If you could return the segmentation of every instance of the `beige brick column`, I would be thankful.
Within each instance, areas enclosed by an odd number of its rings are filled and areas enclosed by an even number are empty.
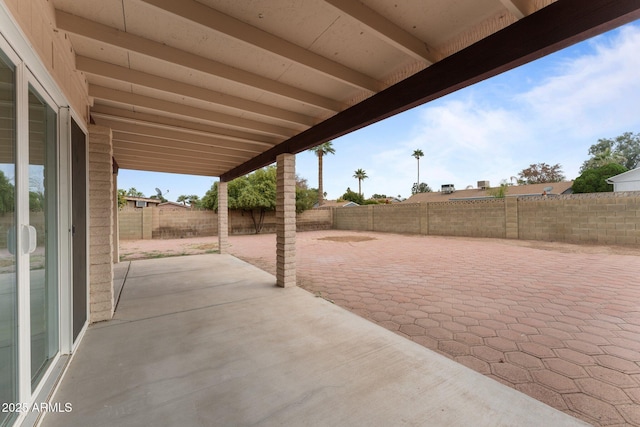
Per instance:
[[[295,155],[291,154],[282,154],[277,157],[277,189],[276,212],[276,252],[277,258],[276,273],[277,285],[281,287],[291,287],[296,286],[296,250],[295,246],[296,230],[296,217],[295,204],[296,200],[295,185]]]
[[[116,204],[114,197],[112,162],[112,133],[110,128],[90,125],[89,130],[89,213],[89,238],[90,242],[89,251],[90,264],[89,270],[90,323],[111,319],[114,309],[113,286],[113,265],[114,233],[113,229],[114,223],[113,217]]]
[[[228,241],[228,201],[227,182],[220,181],[218,184],[218,213],[217,217],[218,221],[218,237],[219,253],[224,254],[228,253],[229,244]]]

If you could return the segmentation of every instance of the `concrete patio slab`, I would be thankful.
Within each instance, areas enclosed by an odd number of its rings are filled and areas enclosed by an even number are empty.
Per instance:
[[[229,255],[201,255],[132,262],[114,320],[90,326],[52,401],[72,404],[73,412],[47,414],[42,426],[164,426],[325,425],[540,426],[578,426],[584,423],[326,301],[298,288],[276,289],[274,277]]]

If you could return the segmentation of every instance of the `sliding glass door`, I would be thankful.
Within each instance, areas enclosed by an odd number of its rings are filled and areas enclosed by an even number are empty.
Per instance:
[[[17,233],[15,184],[16,168],[16,79],[15,68],[11,61],[0,50],[0,403],[17,402],[18,393],[17,380],[18,376],[17,313],[18,302],[17,297],[16,254],[16,237]],[[0,414],[0,426],[7,425],[16,415],[2,410]]]
[[[0,427],[12,424],[20,414],[13,405],[19,402],[25,404],[32,400],[38,387],[43,381],[52,362],[60,352],[60,316],[58,260],[58,124],[57,109],[44,90],[15,57],[11,50],[0,45],[0,403],[4,409],[0,413]]]
[[[59,349],[58,324],[57,239],[56,233],[57,225],[56,205],[57,171],[57,114],[30,85],[28,94],[29,114],[29,168],[28,172],[29,224],[35,231],[35,249],[30,254],[30,278],[31,371],[32,389],[36,387],[52,358],[57,354]]]

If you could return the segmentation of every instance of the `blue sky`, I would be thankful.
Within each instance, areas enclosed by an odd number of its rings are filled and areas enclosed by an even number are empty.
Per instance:
[[[517,174],[532,163],[560,163],[566,178],[574,180],[583,161],[588,158],[588,148],[600,138],[612,138],[626,132],[640,133],[640,21],[630,24],[452,94],[332,141],[337,153],[324,158],[324,188],[331,200],[342,195],[348,186],[357,192],[358,184],[353,176],[355,169],[364,168],[369,178],[363,181],[362,188],[366,198],[374,193],[408,197],[417,174],[417,162],[411,155],[415,149],[421,149],[425,155],[420,161],[420,179],[436,191],[443,184],[453,184],[460,190],[481,180],[489,180],[493,186]],[[134,187],[148,196],[155,194],[155,188],[159,187],[170,201],[182,194],[203,196],[217,178],[120,170],[117,187],[127,189]],[[297,174],[307,179],[311,187],[317,187],[317,159],[313,153],[303,152],[296,156]]]

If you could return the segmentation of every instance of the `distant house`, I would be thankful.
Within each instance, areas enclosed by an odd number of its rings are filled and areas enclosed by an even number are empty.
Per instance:
[[[181,203],[170,201],[169,201],[158,204],[158,208],[165,210],[177,210],[188,209],[191,207]]]
[[[328,200],[324,200],[322,206],[321,205],[322,208],[331,207],[347,207],[360,206],[360,205],[354,202],[350,201],[342,201]],[[319,208],[318,203],[317,203],[315,204],[314,204],[313,208]]]
[[[492,199],[495,197],[488,194],[492,187],[476,188],[461,190],[457,190],[447,187],[447,191],[432,192],[415,194],[402,203],[435,202],[465,200],[475,200]],[[549,196],[555,196],[563,194],[572,194],[572,189],[573,181],[565,181],[561,182],[512,186],[508,186],[506,197],[526,197],[546,195]]]
[[[636,168],[612,177],[606,180],[608,184],[613,184],[614,188],[614,192],[629,191],[640,191],[640,168]]]
[[[126,202],[125,207],[130,208],[141,208],[158,206],[162,202],[157,199],[137,197],[125,196]]]

